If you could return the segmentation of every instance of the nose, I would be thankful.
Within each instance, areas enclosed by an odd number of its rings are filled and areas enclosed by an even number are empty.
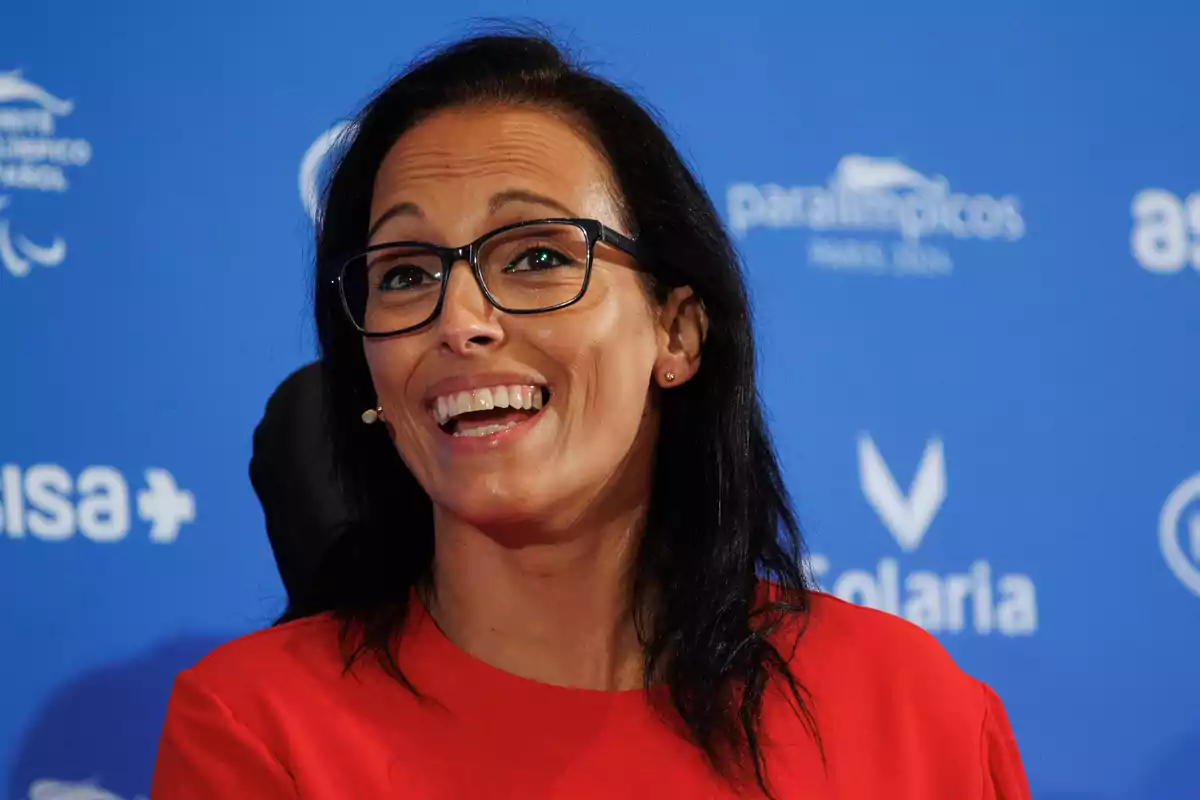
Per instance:
[[[439,345],[442,349],[460,355],[470,355],[500,342],[503,337],[503,330],[500,324],[499,311],[486,299],[468,264],[463,261],[455,264],[450,272],[441,311],[436,322]]]

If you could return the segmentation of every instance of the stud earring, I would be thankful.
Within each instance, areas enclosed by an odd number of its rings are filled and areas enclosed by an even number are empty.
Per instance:
[[[675,374],[669,371],[664,374],[664,381],[668,383],[675,381]]]
[[[384,418],[383,410],[381,406],[377,406],[376,408],[365,410],[361,416],[362,422],[368,425],[375,423],[378,420],[383,420]]]

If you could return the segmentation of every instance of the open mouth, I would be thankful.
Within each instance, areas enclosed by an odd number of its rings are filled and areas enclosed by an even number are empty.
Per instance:
[[[534,418],[550,401],[549,387],[529,385],[500,385],[440,395],[430,405],[430,413],[443,432],[456,437],[485,437],[515,427]]]

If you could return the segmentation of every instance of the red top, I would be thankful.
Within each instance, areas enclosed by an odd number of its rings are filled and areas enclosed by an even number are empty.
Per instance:
[[[254,633],[222,646],[176,679],[160,744],[151,795],[157,800],[192,798],[485,798],[603,800],[734,798],[731,787],[708,769],[700,754],[648,708],[643,691],[610,692],[554,687],[504,673],[461,651],[442,634],[420,604],[416,603],[397,656],[402,670],[427,699],[424,704],[367,658],[346,675],[337,642],[338,623],[324,615]],[[933,637],[903,619],[816,593],[810,622],[792,661],[793,672],[810,694],[826,756],[824,767],[814,741],[780,695],[768,694],[763,704],[769,776],[776,798],[892,800],[1023,800],[1031,797],[1002,703],[989,688],[960,671]]]

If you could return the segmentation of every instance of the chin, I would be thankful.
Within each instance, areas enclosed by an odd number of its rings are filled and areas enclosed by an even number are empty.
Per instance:
[[[464,481],[445,492],[437,493],[435,502],[448,512],[473,525],[481,527],[526,523],[545,514],[547,504],[536,500],[533,488],[513,479],[513,475],[500,476],[481,476],[477,479]]]

